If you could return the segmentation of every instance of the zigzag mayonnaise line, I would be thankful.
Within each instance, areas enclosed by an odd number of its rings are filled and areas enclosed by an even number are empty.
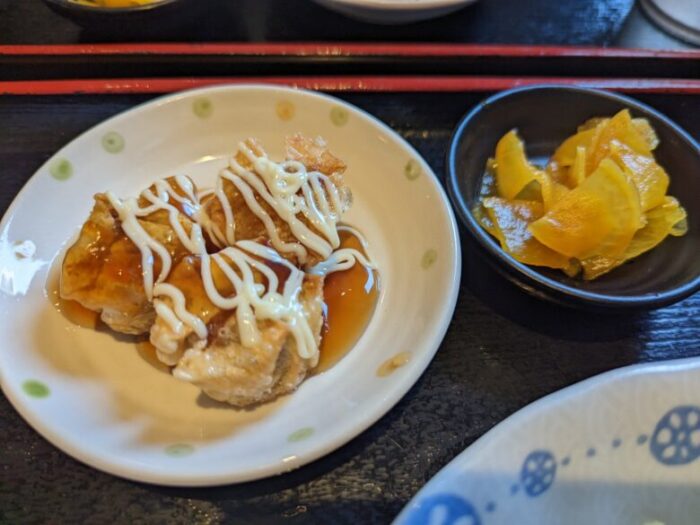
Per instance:
[[[179,342],[193,332],[199,340],[191,346],[196,347],[205,345],[208,333],[205,323],[186,309],[185,296],[179,288],[165,282],[173,264],[169,252],[141,226],[138,219],[160,210],[167,211],[171,227],[184,247],[200,258],[202,283],[210,301],[223,310],[236,310],[237,323],[242,344],[249,347],[261,342],[256,320],[270,319],[280,321],[288,325],[296,342],[297,351],[302,358],[317,362],[319,349],[299,298],[305,274],[269,247],[250,241],[235,241],[234,211],[223,191],[222,180],[226,179],[235,184],[250,208],[263,222],[276,250],[286,253],[293,252],[303,263],[310,249],[326,258],[309,272],[320,276],[348,269],[358,262],[366,267],[370,278],[375,267],[363,253],[350,247],[332,251],[340,245],[338,230],[346,230],[357,237],[367,253],[367,242],[358,231],[347,226],[338,226],[342,206],[337,189],[328,177],[318,172],[310,172],[298,161],[276,163],[265,157],[258,157],[244,144],[240,144],[241,150],[251,162],[255,171],[248,171],[232,159],[230,170],[224,170],[213,193],[221,201],[226,221],[225,233],[220,232],[200,206],[199,196],[188,178],[179,176],[174,179],[184,197],[165,180],[155,183],[155,192],[146,189],[141,195],[150,205],[140,208],[137,199],[120,200],[108,192],[107,197],[119,216],[125,233],[141,252],[145,290],[149,299],[154,299],[154,308],[169,330],[152,330],[151,340],[158,350],[159,358],[169,364],[174,364]],[[286,243],[281,240],[271,217],[257,202],[254,191],[289,225],[299,243]],[[222,297],[212,278],[212,264],[216,264],[229,281],[234,291],[229,297]],[[172,199],[193,210],[192,214],[200,224],[194,224],[188,234],[179,219],[179,210],[171,204]],[[280,293],[276,274],[260,259],[282,265],[290,272]],[[218,254],[207,254],[201,223],[215,244],[228,244]],[[158,276],[154,276],[154,256],[160,257],[161,270]],[[254,271],[260,272],[267,281],[267,286],[255,282]],[[296,217],[300,212],[321,236]]]

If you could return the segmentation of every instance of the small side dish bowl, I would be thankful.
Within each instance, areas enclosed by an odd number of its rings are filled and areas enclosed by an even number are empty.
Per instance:
[[[668,118],[650,107],[626,96],[587,88],[547,85],[514,89],[497,94],[482,102],[463,118],[454,132],[448,153],[448,189],[455,207],[468,231],[498,271],[516,285],[535,296],[570,306],[598,310],[621,310],[658,308],[678,301],[700,290],[700,146],[690,135]],[[634,117],[647,118],[661,142],[654,153],[659,164],[665,168],[671,179],[669,194],[676,196],[687,211],[688,233],[682,237],[665,239],[659,246],[594,281],[571,278],[560,271],[522,264],[503,251],[498,242],[481,227],[472,211],[478,200],[487,158],[493,156],[498,139],[514,127],[525,140],[530,158],[549,158],[559,144],[589,118],[612,115],[626,107]]]
[[[460,9],[477,0],[314,0],[319,4],[335,11],[356,19],[373,23],[392,25],[421,21],[445,15]]]
[[[192,4],[191,0],[154,0],[145,4],[122,7],[106,7],[89,5],[69,0],[44,0],[47,5],[55,12],[86,28],[105,29],[128,29],[129,24],[138,24],[158,21],[158,25],[175,23],[182,18],[182,14],[189,4]]]

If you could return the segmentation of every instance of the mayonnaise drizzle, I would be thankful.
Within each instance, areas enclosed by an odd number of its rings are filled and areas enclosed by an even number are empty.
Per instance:
[[[251,241],[240,241],[234,246],[228,247],[213,255],[208,254],[200,225],[192,226],[191,242],[195,247],[195,254],[200,257],[202,282],[208,297],[214,305],[223,310],[235,310],[240,339],[243,346],[250,347],[261,344],[261,335],[257,321],[266,319],[280,321],[288,326],[297,344],[297,352],[303,359],[310,359],[315,363],[318,358],[318,347],[299,297],[305,274],[268,247]],[[192,330],[200,341],[209,337],[206,325],[197,317],[186,310],[184,294],[175,286],[165,283],[156,285],[154,292],[157,297],[154,302],[156,310],[175,336],[185,338]],[[212,273],[212,264],[217,265],[235,291],[228,297],[223,297],[215,285]],[[290,273],[280,293],[278,276],[264,261],[270,261],[284,266]],[[256,282],[254,270],[260,272],[265,278],[267,285]],[[164,346],[168,353],[172,353],[172,346],[166,342],[157,346]],[[159,296],[168,296],[171,306],[161,300]]]
[[[235,243],[235,217],[230,203],[223,190],[223,181],[227,180],[236,186],[250,209],[263,223],[274,247],[279,253],[293,253],[301,264],[307,262],[309,249],[326,260],[340,243],[336,227],[343,211],[343,205],[338,189],[326,175],[317,171],[309,172],[301,162],[290,160],[279,163],[273,161],[264,155],[259,156],[244,143],[239,143],[239,150],[252,165],[252,170],[246,169],[235,158],[231,158],[229,168],[221,172],[215,192],[223,210],[226,224],[225,238],[229,246]],[[273,219],[256,199],[256,193],[288,226],[298,242],[286,243],[280,237]],[[302,221],[299,214],[307,220]],[[307,227],[307,221],[313,228]]]
[[[192,182],[185,176],[175,176],[175,181],[182,192],[186,195],[188,200],[179,195],[167,180],[160,180],[155,183],[155,194],[149,189],[144,190],[140,195],[151,204],[143,208],[140,207],[136,198],[121,200],[110,191],[105,194],[111,205],[117,212],[121,222],[122,229],[132,242],[137,246],[141,253],[144,288],[149,300],[153,299],[154,275],[154,253],[161,259],[161,270],[154,283],[159,283],[165,280],[172,267],[172,259],[167,249],[160,243],[148,234],[137,218],[147,216],[159,210],[167,210],[170,224],[181,242],[188,250],[194,248],[182,224],[179,219],[180,211],[168,202],[172,199],[182,203],[183,207],[189,206],[195,212],[199,212],[199,202],[194,194]]]
[[[119,215],[123,231],[141,252],[144,286],[148,298],[153,300],[156,313],[169,329],[170,336],[161,330],[151,332],[160,353],[170,360],[177,354],[178,342],[192,333],[199,339],[192,345],[203,346],[208,336],[207,326],[200,318],[187,310],[185,296],[178,287],[164,282],[171,270],[173,262],[168,250],[145,230],[138,219],[160,210],[167,211],[171,227],[186,250],[200,258],[202,283],[210,301],[222,310],[235,310],[241,343],[248,348],[262,343],[257,320],[277,320],[288,326],[295,340],[298,354],[314,363],[318,361],[318,345],[300,299],[305,274],[278,253],[293,253],[302,265],[308,258],[309,249],[325,258],[308,272],[323,275],[348,269],[358,262],[366,268],[370,280],[376,268],[365,254],[353,248],[337,249],[340,244],[338,231],[345,230],[357,237],[366,254],[369,246],[363,236],[355,228],[337,225],[344,209],[338,189],[327,176],[319,172],[308,172],[302,163],[290,160],[277,164],[265,156],[258,156],[243,142],[238,147],[254,167],[252,171],[244,168],[234,158],[218,179],[213,194],[221,203],[225,220],[225,232],[221,230],[199,205],[203,192],[197,193],[190,179],[183,176],[173,177],[180,193],[165,179],[140,194],[149,204],[141,208],[136,198],[121,200],[108,191],[107,198]],[[236,241],[234,211],[223,189],[224,179],[234,184],[251,210],[264,224],[274,249],[249,240]],[[256,192],[287,225],[299,242],[289,243],[281,240],[273,219],[256,199]],[[231,296],[223,296],[216,287],[211,273],[215,263],[234,288]],[[277,275],[264,260],[284,266],[290,273],[281,290]],[[177,201],[196,221],[187,233],[178,210],[171,201]],[[208,255],[203,229],[214,244],[221,249],[217,254]],[[161,271],[154,276],[154,256],[161,260]],[[266,285],[255,281],[255,271],[263,275]],[[300,213],[313,228],[299,218]]]
[[[373,283],[376,266],[371,261],[369,255],[369,246],[367,241],[363,235],[356,229],[347,225],[338,225],[337,231],[347,231],[357,238],[365,253],[353,248],[341,248],[336,250],[326,259],[320,262],[310,269],[307,273],[325,276],[331,273],[347,270],[359,262],[366,270],[368,275],[368,283]]]

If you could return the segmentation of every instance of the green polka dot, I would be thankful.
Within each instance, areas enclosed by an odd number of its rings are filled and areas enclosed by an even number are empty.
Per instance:
[[[299,429],[292,433],[288,437],[288,442],[296,442],[301,441],[308,438],[314,433],[314,429],[310,427],[306,427]]]
[[[420,167],[417,162],[413,160],[409,160],[406,164],[404,168],[404,173],[407,179],[412,181],[417,179],[421,174],[422,171]]]
[[[333,124],[340,127],[345,125],[349,119],[349,115],[348,111],[340,107],[333,107],[330,112],[330,119]]]
[[[102,138],[101,142],[104,149],[109,153],[115,154],[120,152],[124,149],[125,143],[123,137],[119,133],[113,132],[107,132]]]
[[[194,447],[192,445],[183,443],[179,443],[170,445],[165,448],[165,453],[172,457],[183,457],[191,455],[194,451]]]
[[[201,118],[208,118],[213,112],[213,105],[211,101],[207,98],[197,98],[193,103],[193,111],[195,115]]]
[[[57,180],[62,181],[69,179],[73,174],[73,169],[72,165],[68,160],[63,158],[60,158],[55,160],[50,164],[49,169],[51,176]]]
[[[437,259],[437,254],[436,250],[432,249],[428,249],[424,254],[421,261],[421,265],[423,269],[427,269],[435,263]]]
[[[43,383],[39,381],[35,380],[28,380],[23,383],[22,387],[25,393],[30,396],[36,398],[45,398],[49,396],[50,392],[49,388]]]

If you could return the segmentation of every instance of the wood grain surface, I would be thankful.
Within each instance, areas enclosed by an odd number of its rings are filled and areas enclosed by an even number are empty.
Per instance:
[[[42,0],[1,0],[0,5],[6,7],[0,11],[0,43],[33,44],[90,42],[159,41],[195,42],[218,41],[409,41],[588,45],[607,46],[613,42],[634,4],[634,0],[606,0],[602,3],[583,0],[481,0],[454,14],[434,20],[398,26],[380,26],[355,21],[330,11],[309,0],[189,0],[188,10],[177,20],[153,20],[140,24],[115,24],[116,28],[94,26],[82,28],[52,12]]]
[[[630,364],[700,355],[700,294],[665,309],[632,315],[600,316],[562,308],[530,298],[498,276],[487,264],[476,256],[470,239],[463,238],[464,264],[460,294],[454,319],[432,364],[406,397],[376,424],[341,449],[297,471],[274,478],[246,484],[208,489],[173,489],[128,482],[103,474],[76,462],[47,443],[21,419],[2,395],[0,402],[0,523],[169,523],[303,524],[308,523],[361,524],[388,523],[424,483],[464,448],[504,418],[535,399],[603,371]],[[31,174],[55,151],[85,129],[150,97],[141,95],[84,96],[0,97],[0,210],[4,211]],[[453,126],[468,109],[488,94],[445,93],[439,94],[347,94],[342,97],[384,120],[417,148],[441,178],[444,174],[444,156]],[[672,117],[700,139],[700,96],[657,94],[638,97]],[[36,209],[50,221],[50,208]],[[57,202],[51,206],[71,205]]]

